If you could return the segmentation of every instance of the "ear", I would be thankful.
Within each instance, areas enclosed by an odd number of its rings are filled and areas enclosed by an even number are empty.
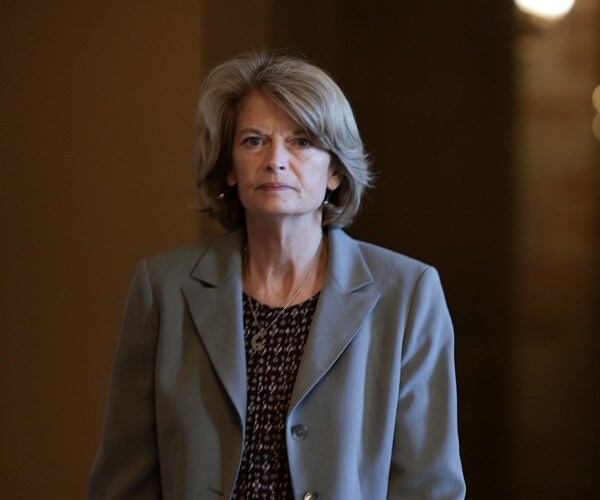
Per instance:
[[[334,169],[330,168],[329,172],[329,176],[327,184],[327,188],[332,191],[333,191],[339,187],[341,183],[341,179],[339,175]]]
[[[232,187],[236,185],[238,181],[237,182],[237,177],[233,169],[230,169],[227,173],[226,178],[226,182],[229,187]]]

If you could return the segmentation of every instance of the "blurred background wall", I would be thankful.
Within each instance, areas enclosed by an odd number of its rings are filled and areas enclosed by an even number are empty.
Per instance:
[[[158,2],[121,1],[89,2],[62,0],[47,2],[26,0],[22,2],[2,2],[0,9],[2,74],[1,167],[2,275],[0,377],[2,381],[0,499],[85,499],[90,468],[98,443],[110,369],[125,296],[134,266],[142,256],[195,240],[198,236],[197,217],[185,206],[194,196],[194,106],[197,98],[202,58],[200,24],[202,5],[198,1]]]
[[[214,64],[241,51],[264,47],[293,47],[329,70],[348,94],[378,174],[378,182],[350,233],[434,264],[439,268],[455,323],[462,454],[470,498],[589,498],[599,489],[598,362],[600,323],[600,144],[592,132],[592,92],[600,83],[600,2],[577,0],[570,14],[552,24],[518,12],[511,2],[415,2],[339,0],[294,2],[265,0],[206,0],[91,2],[28,0],[0,6],[3,113],[1,125],[2,315],[1,355],[3,444],[1,498],[82,498],[99,437],[109,375],[126,291],[135,263],[143,257],[214,234],[219,229],[187,207],[194,198],[194,108],[201,79]]]

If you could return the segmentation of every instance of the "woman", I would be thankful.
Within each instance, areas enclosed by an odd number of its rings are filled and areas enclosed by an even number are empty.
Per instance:
[[[199,109],[200,134],[199,187],[210,213],[230,231],[222,237],[140,262],[131,286],[113,373],[102,442],[92,473],[90,498],[174,498],[179,499],[244,498],[351,499],[418,498],[463,498],[464,486],[458,448],[452,326],[436,271],[418,261],[348,237],[340,228],[350,224],[372,177],[351,108],[337,85],[320,69],[300,59],[281,55],[247,54],[215,67],[202,87]]]

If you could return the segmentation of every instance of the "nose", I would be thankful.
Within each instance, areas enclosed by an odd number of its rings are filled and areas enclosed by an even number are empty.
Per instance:
[[[279,171],[285,170],[287,166],[288,158],[288,152],[284,142],[279,140],[275,140],[270,143],[267,155],[266,154],[265,165],[266,169],[274,172]]]

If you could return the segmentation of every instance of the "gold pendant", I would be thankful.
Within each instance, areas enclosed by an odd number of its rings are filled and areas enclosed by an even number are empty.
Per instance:
[[[259,332],[254,335],[251,339],[251,346],[255,351],[259,352],[263,350],[265,346],[266,342],[266,333],[264,329],[261,329]]]

